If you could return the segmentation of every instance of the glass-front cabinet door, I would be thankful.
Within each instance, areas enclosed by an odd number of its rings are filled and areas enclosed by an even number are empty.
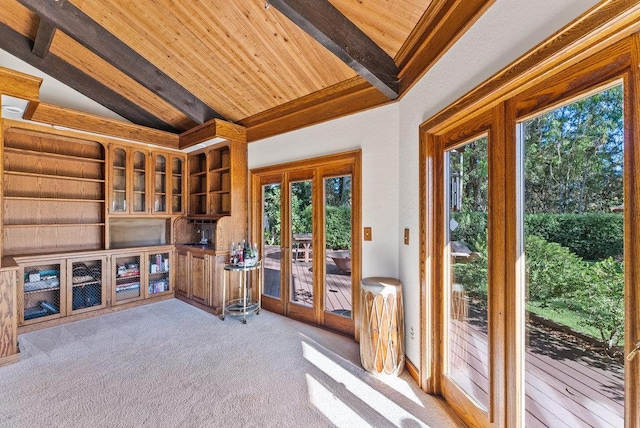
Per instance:
[[[127,210],[127,151],[123,148],[114,148],[111,153],[111,161],[112,165],[111,170],[111,202],[110,209],[112,213],[125,213]]]
[[[153,156],[154,174],[154,180],[153,213],[167,213],[167,207],[167,159],[165,155],[156,154]]]
[[[183,199],[184,189],[183,181],[184,173],[184,160],[180,157],[174,155],[171,159],[171,210],[172,214],[179,214],[184,212],[184,197]]]
[[[146,172],[146,168],[147,154],[142,151],[136,150],[132,152],[133,166],[133,173],[132,177],[133,191],[133,202],[132,213],[142,213],[147,212],[147,192],[146,181],[147,177]]]

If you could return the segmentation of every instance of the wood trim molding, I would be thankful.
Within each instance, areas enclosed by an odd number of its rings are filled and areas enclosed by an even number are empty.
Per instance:
[[[15,71],[4,67],[0,67],[0,94],[1,94],[33,101],[39,100],[39,90],[42,83],[43,79]]]
[[[54,2],[35,0],[17,0],[23,5],[43,19],[49,20],[53,25],[108,62],[155,94],[163,99],[197,123],[201,124],[214,118],[222,118],[222,116],[134,50],[112,34],[77,7],[67,0],[61,0]]]
[[[397,54],[395,60],[399,67],[400,91],[403,95],[444,55],[496,0],[435,0],[420,20]]]
[[[394,61],[389,55],[327,0],[268,0],[269,3],[304,31],[369,82],[389,99],[395,99],[399,96],[398,86],[398,70]]]
[[[239,123],[247,128],[247,141],[251,142],[320,123],[392,102],[362,78],[358,76],[354,78],[290,102],[254,116],[239,121]]]
[[[480,114],[519,92],[534,85],[550,75],[577,63],[598,51],[619,41],[640,29],[640,4],[630,0],[604,0],[551,36],[543,43],[535,47],[486,81],[422,124],[421,128],[438,133],[469,119],[469,114]]]
[[[245,142],[247,138],[247,131],[245,127],[233,123],[218,119],[214,119],[182,133],[179,137],[179,148],[184,149],[216,137],[228,140]]]
[[[421,386],[420,376],[419,369],[405,356],[405,367],[410,376],[414,379],[419,386]]]
[[[177,149],[179,140],[178,135],[158,130],[86,113],[45,103],[39,103],[35,109],[28,108],[27,112],[30,116],[25,115],[25,119],[78,130],[108,136]]]

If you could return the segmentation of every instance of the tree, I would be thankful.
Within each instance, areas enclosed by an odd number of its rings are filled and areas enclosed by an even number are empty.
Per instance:
[[[548,212],[581,214],[590,211],[606,212],[612,207],[622,203],[623,131],[623,94],[621,86],[617,86],[546,113],[525,122],[525,179],[526,211],[530,213]]]

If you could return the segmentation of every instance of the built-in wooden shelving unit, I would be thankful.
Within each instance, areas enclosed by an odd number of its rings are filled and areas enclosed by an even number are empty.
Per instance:
[[[104,248],[105,206],[105,151],[103,145],[96,142],[20,129],[11,127],[4,134],[4,220],[3,238],[5,255],[31,254],[82,249],[92,250]]]

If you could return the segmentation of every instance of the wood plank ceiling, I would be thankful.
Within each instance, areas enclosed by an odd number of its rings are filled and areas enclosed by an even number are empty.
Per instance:
[[[133,1],[125,0],[4,0],[0,12],[0,47],[82,93],[134,123],[177,134],[186,133],[217,118],[245,126],[249,140],[255,140],[390,102],[405,92],[465,32],[495,0],[304,0],[186,1],[164,0]]]

